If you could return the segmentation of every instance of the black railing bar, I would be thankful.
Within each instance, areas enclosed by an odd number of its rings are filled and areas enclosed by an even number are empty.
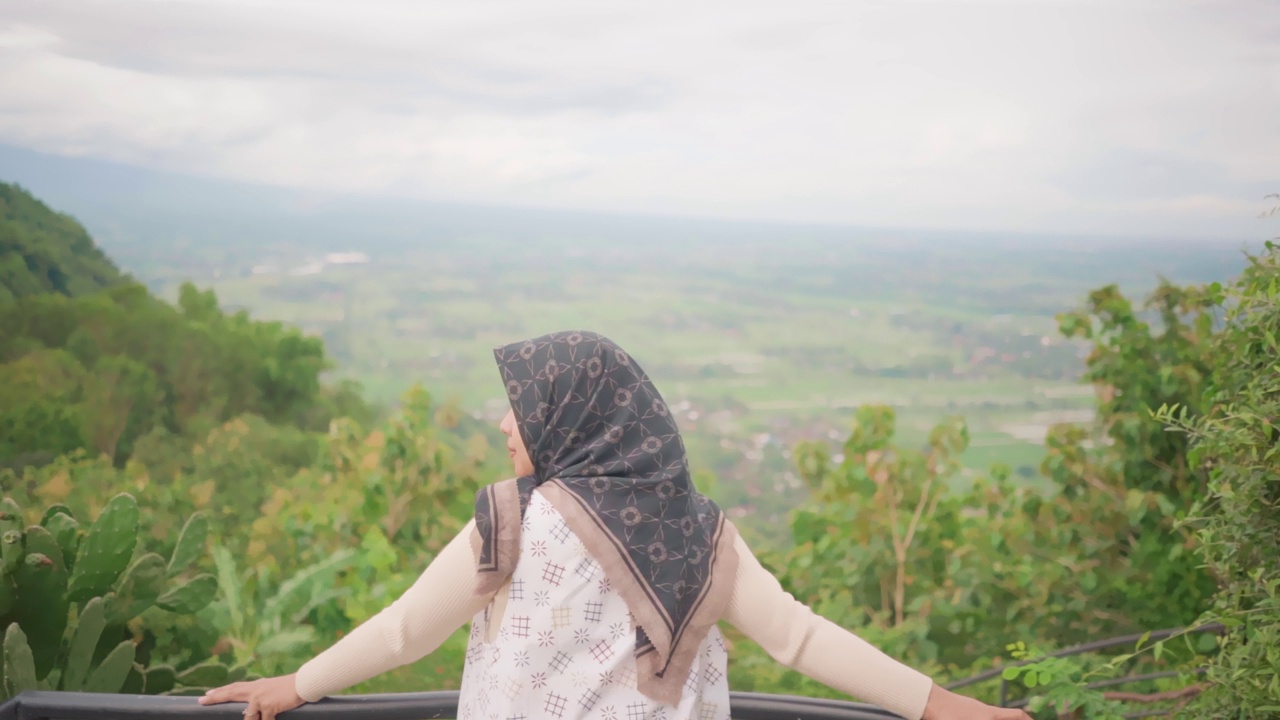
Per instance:
[[[1166,716],[1174,711],[1177,708],[1158,708],[1156,709],[1150,709],[1129,713],[1122,716],[1125,720],[1157,716]],[[1029,703],[1029,698],[1025,698],[1014,701],[1005,707],[1022,709],[1026,707]],[[1167,700],[1160,701],[1161,702],[1172,702]]]
[[[1220,623],[1211,623],[1194,628],[1176,628],[1154,631],[1149,634],[1145,633],[1138,633],[1084,644],[1051,653],[1049,657],[1064,657],[1120,645],[1135,644],[1144,637],[1148,640],[1161,640],[1180,633],[1198,633],[1209,632],[1220,633],[1225,630],[1225,626]]]
[[[1128,676],[1090,683],[1086,687],[1092,689],[1096,689],[1149,680],[1159,679],[1179,676],[1183,674],[1190,674],[1201,675],[1207,673],[1207,668],[1195,668],[1195,669],[1183,671],[1165,671],[1140,675],[1136,675]]]
[[[1138,712],[1124,715],[1125,718],[1136,717],[1145,717],[1153,715],[1167,714],[1172,709],[1164,708],[1166,709],[1145,710]],[[1017,709],[1026,708],[1030,701],[1030,698],[1022,698],[1011,702],[1005,707]],[[1160,700],[1154,702],[1161,703],[1170,703],[1174,701],[1170,700]]]
[[[1175,628],[1156,631],[1120,636],[1074,646],[1050,653],[1043,657],[1064,657],[1131,643],[1135,643],[1146,636],[1148,640],[1161,640],[1182,632],[1193,633],[1210,632],[1221,633],[1226,627],[1219,623],[1210,623],[1194,628]],[[1039,660],[1024,660],[991,669],[967,678],[950,682],[944,686],[948,689],[956,689],[998,677],[1006,667],[1026,665]]]
[[[1133,675],[1087,684],[1086,687],[1090,689],[1098,689],[1136,682],[1179,676],[1184,672],[1199,675],[1207,673],[1207,668],[1197,668],[1189,671],[1165,671],[1140,675]],[[1008,683],[1002,679],[1001,686],[1000,707],[1024,707],[1030,699],[1024,698],[1011,703],[1008,699]]]
[[[44,720],[52,717],[61,720],[137,720],[147,718],[200,718],[204,720],[243,720],[244,703],[229,703],[212,706],[200,706],[194,697],[40,691],[26,691],[0,705],[0,720]],[[452,718],[456,716],[458,697],[457,691],[332,697],[305,705],[289,713],[288,717],[304,716],[313,720],[321,720],[358,717],[382,720],[421,720],[429,718]]]
[[[137,720],[153,718],[198,718],[202,720],[242,720],[243,703],[229,703],[213,706],[201,706],[191,697],[33,691],[27,691],[0,704],[0,720]],[[420,692],[331,697],[290,711],[286,716],[318,720],[418,720],[457,717],[458,691]],[[842,700],[743,692],[730,692],[731,716],[736,720],[900,720],[900,716],[874,706]]]
[[[779,720],[794,718],[802,718],[816,720],[902,720],[901,716],[873,705],[844,700],[758,693],[730,691],[730,713],[733,720]]]

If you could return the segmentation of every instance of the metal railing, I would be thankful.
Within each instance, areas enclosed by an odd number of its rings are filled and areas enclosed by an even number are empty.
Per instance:
[[[230,703],[213,706],[200,706],[194,697],[35,691],[26,691],[0,704],[0,720],[139,720],[149,718],[208,720],[242,720],[243,703]],[[455,718],[458,710],[458,691],[335,696],[291,710],[287,717],[302,720],[419,720]],[[731,715],[735,720],[902,720],[898,715],[872,705],[842,700],[734,691],[730,693]],[[1051,653],[1050,657],[1064,657],[1135,644],[1141,640],[1158,641],[1182,633],[1222,633],[1225,628],[1218,623],[1188,629],[1178,628],[1115,637],[1070,647]],[[1009,683],[1001,677],[1005,666],[946,684],[947,689],[957,689],[992,680],[1000,679],[1000,706],[1025,708],[1028,699],[1009,700]],[[1125,676],[1091,683],[1086,687],[1099,689],[1181,675],[1177,670]],[[1127,715],[1130,719],[1167,714],[1168,710],[1146,710]]]
[[[1176,628],[1119,636],[1073,646],[1048,654],[1047,657],[1065,657],[1123,646],[1133,646],[1140,642],[1156,642],[1182,633],[1191,634],[1209,633],[1220,634],[1226,630],[1221,623],[1210,623],[1192,628]],[[1009,682],[1002,677],[1005,667],[1026,665],[1037,660],[1013,663],[946,684],[947,689],[958,689],[998,678],[1000,682],[1000,695],[999,704],[1004,707],[1026,708],[1028,698],[1009,701]],[[1189,674],[1200,675],[1204,673],[1203,668],[1187,671],[1168,671],[1131,675],[1088,683],[1086,688],[1099,689]],[[1140,718],[1168,714],[1167,709],[1154,709],[1126,714],[1125,718]]]
[[[212,706],[200,706],[194,697],[158,696],[40,691],[26,691],[0,704],[0,720],[140,720],[154,718],[178,720],[243,720],[244,703],[229,703]],[[304,705],[282,716],[300,720],[424,720],[457,717],[458,691],[337,696]],[[730,692],[731,716],[736,720],[903,720],[900,716],[874,706],[847,701],[745,692]]]

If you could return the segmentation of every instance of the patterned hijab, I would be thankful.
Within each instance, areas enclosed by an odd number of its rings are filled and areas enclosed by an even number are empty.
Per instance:
[[[589,332],[559,332],[498,348],[495,355],[521,435],[533,463],[534,474],[493,484],[478,492],[475,509],[479,592],[494,594],[509,579],[518,558],[521,522],[533,489],[538,488],[590,551],[626,603],[636,623],[636,656],[640,691],[658,701],[676,705],[699,645],[727,606],[738,561],[734,546],[736,531],[717,506],[693,487],[683,444],[673,417],[655,387],[634,360],[608,338]]]

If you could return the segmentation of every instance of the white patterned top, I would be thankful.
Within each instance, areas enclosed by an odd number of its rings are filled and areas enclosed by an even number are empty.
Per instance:
[[[466,718],[500,717],[494,705],[477,712],[478,694],[489,692],[490,676],[501,683],[504,660],[491,654],[495,648],[511,650],[514,664],[521,649],[529,654],[529,667],[514,667],[530,674],[526,685],[505,687],[508,692],[515,689],[528,705],[518,706],[515,697],[489,700],[513,711],[509,718],[555,718],[546,707],[551,698],[533,686],[534,666],[545,674],[556,661],[555,650],[570,653],[569,660],[595,646],[611,632],[590,643],[574,644],[574,631],[562,638],[564,628],[556,628],[555,606],[569,606],[568,622],[573,623],[573,608],[578,606],[584,625],[591,601],[601,602],[601,621],[606,629],[630,619],[625,610],[609,610],[617,618],[606,623],[599,573],[584,581],[576,572],[586,553],[575,540],[552,544],[556,520],[552,520],[541,538],[529,537],[522,552],[530,561],[515,578],[525,581],[493,596],[475,594],[476,560],[471,542],[475,531],[474,520],[463,528],[401,597],[299,669],[294,685],[301,698],[312,702],[392,669],[414,662],[438,648],[455,630],[474,618],[485,635],[473,640],[464,696],[470,700]],[[768,652],[776,661],[827,685],[888,709],[910,720],[920,720],[934,686],[931,678],[889,657],[858,636],[819,616],[784,590],[776,578],[762,566],[739,535],[734,544],[739,558],[732,596],[723,618]],[[723,718],[724,684],[708,667],[724,672],[723,641],[714,628],[700,651],[710,650],[712,663],[701,657],[689,677],[699,690],[688,695],[716,703],[714,711],[701,715],[712,706],[665,708],[643,705],[653,718]],[[500,604],[530,601],[538,612],[538,629],[550,629],[559,646],[549,653],[534,639],[513,637],[520,631],[513,612],[497,611]],[[594,690],[611,689],[610,698],[621,697],[621,689],[631,685],[626,664]],[[626,714],[631,702],[622,705],[595,703],[593,718],[604,718],[605,708],[611,708],[618,720],[635,720]],[[585,687],[576,696],[556,691],[564,700],[563,714],[570,714],[570,701],[590,700]],[[561,570],[537,564],[555,552]],[[486,629],[485,607],[491,605],[494,624]],[[540,578],[544,572],[561,583],[558,587]],[[528,633],[534,633],[534,615],[519,613],[529,619]],[[551,602],[550,587],[554,587],[563,599]],[[629,656],[635,637],[627,637],[624,646]],[[535,592],[549,593],[540,607]],[[545,516],[531,512],[530,522]],[[487,661],[481,653],[487,647],[491,653]],[[512,681],[525,684],[517,672]],[[509,637],[499,637],[505,624]],[[513,645],[523,638],[525,647]]]
[[[634,623],[624,601],[555,508],[536,490],[524,517],[519,558],[506,591],[505,603],[493,603],[474,617],[460,694],[458,720],[727,720],[730,712],[726,646],[718,629],[713,628],[701,644],[678,706],[663,705],[637,690]]]

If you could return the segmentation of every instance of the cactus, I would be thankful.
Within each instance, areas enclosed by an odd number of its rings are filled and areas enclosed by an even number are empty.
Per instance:
[[[26,558],[14,575],[17,588],[17,600],[13,613],[14,618],[21,626],[30,642],[38,678],[44,678],[53,667],[56,661],[67,619],[68,606],[67,595],[67,572],[62,560],[61,549],[48,531],[39,526],[30,526],[26,532]]]
[[[127,694],[143,694],[145,682],[144,668],[141,668],[136,662],[131,665],[123,683],[117,692]]]
[[[228,668],[220,663],[207,662],[191,667],[177,675],[177,681],[183,685],[195,687],[212,687],[226,683],[229,676]]]
[[[20,530],[10,529],[0,532],[0,573],[6,577],[16,571],[24,555],[24,535]]]
[[[197,513],[188,520],[181,532],[171,557],[167,571],[170,576],[180,573],[186,569],[201,555],[205,552],[208,536],[209,524],[207,519],[204,515]]]
[[[55,505],[43,514],[41,524],[22,530],[21,509],[9,497],[0,502],[0,628],[4,629],[3,659],[0,663],[0,689],[8,696],[24,690],[54,687],[70,691],[180,694],[191,690],[189,679],[203,682],[230,677],[227,667],[208,662],[179,674],[169,666],[146,667],[147,653],[140,655],[127,623],[153,606],[185,615],[202,608],[216,596],[217,581],[207,573],[185,580],[181,577],[204,552],[208,531],[207,521],[199,515],[187,520],[170,559],[151,552],[132,558],[139,542],[138,509],[134,499],[125,493],[112,499],[93,524],[84,530],[65,506]],[[69,613],[74,622],[66,634]]]
[[[70,571],[74,562],[79,542],[79,524],[69,513],[59,512],[51,515],[47,514],[41,523],[53,536],[62,551],[63,561]]]
[[[120,691],[133,665],[135,654],[135,647],[132,641],[126,640],[118,644],[89,675],[85,681],[83,687],[83,692],[95,692],[112,693]]]
[[[23,541],[21,511],[18,505],[10,498],[6,497],[0,503],[0,574],[9,575],[16,571],[23,555]]]
[[[47,508],[41,518],[40,525],[48,528],[48,521],[55,516],[61,514],[70,517],[75,517],[70,508],[63,504],[56,503]]]
[[[70,691],[82,690],[89,673],[89,667],[92,656],[105,627],[105,612],[103,599],[95,597],[88,601],[81,611],[75,631],[68,647],[67,660],[60,681],[60,689]]]
[[[79,546],[68,591],[69,600],[79,602],[108,591],[132,558],[138,535],[138,507],[133,497],[122,493],[111,500],[93,524]]]
[[[203,608],[210,603],[216,594],[218,585],[215,577],[208,574],[201,574],[185,584],[172,589],[160,596],[156,601],[156,605],[161,608],[179,614],[193,614]]]
[[[163,665],[149,668],[144,675],[144,694],[157,695],[167,693],[173,690],[177,684],[176,673],[172,667]]]
[[[12,498],[6,497],[0,503],[0,530],[21,529],[22,525],[21,514],[21,509]]]
[[[17,590],[13,579],[5,575],[0,575],[0,616],[6,615],[12,608],[16,601]]]
[[[164,590],[165,574],[165,560],[156,553],[149,553],[142,556],[128,568],[117,585],[115,595],[107,605],[107,622],[111,625],[122,624],[152,606]]]
[[[4,690],[7,696],[12,696],[24,691],[38,688],[33,657],[26,636],[17,624],[11,624],[5,632],[3,644]]]

